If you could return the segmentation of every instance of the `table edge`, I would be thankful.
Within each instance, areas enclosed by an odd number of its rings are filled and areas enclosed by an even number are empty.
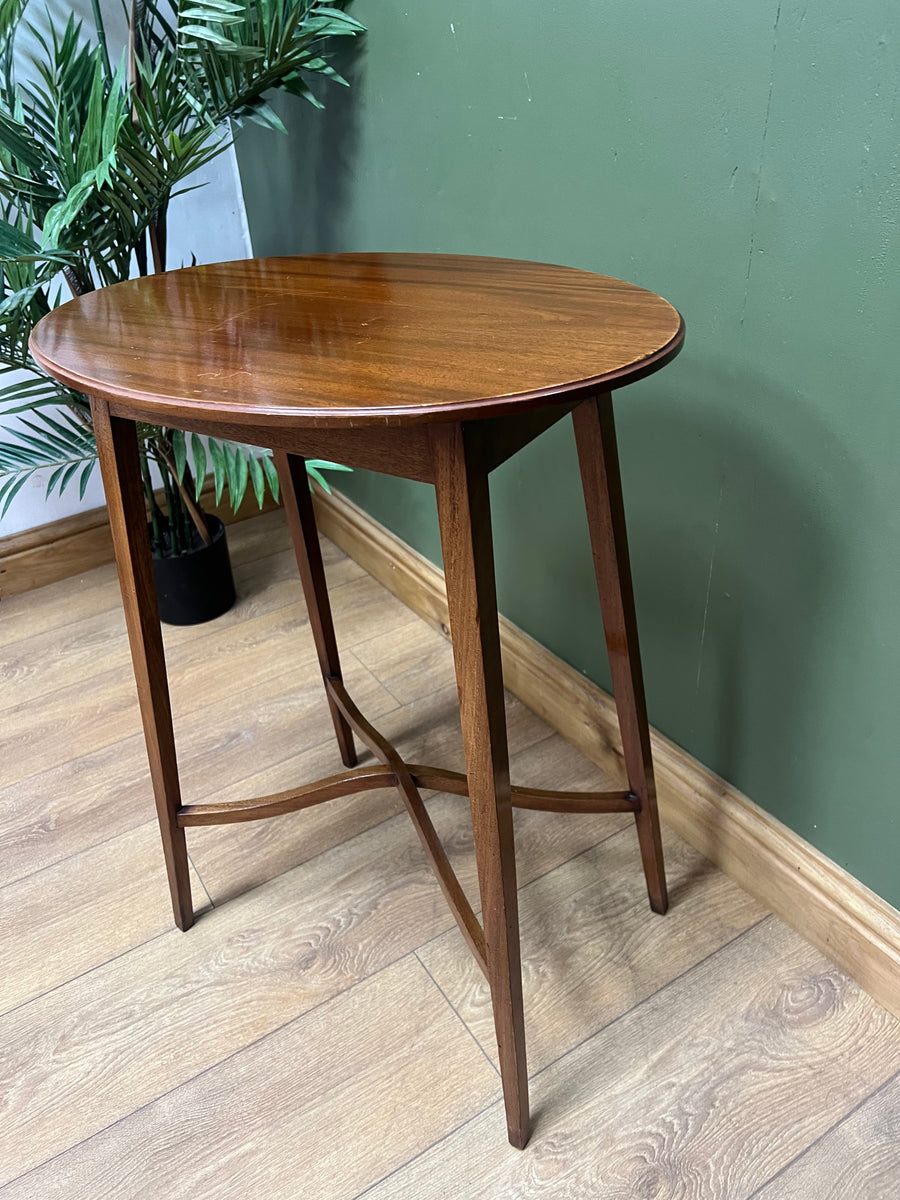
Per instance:
[[[124,413],[159,424],[177,425],[179,416],[189,420],[252,426],[290,427],[297,426],[360,428],[368,426],[397,426],[486,419],[526,411],[582,395],[615,390],[653,374],[673,360],[683,348],[685,333],[684,317],[673,307],[679,318],[678,329],[669,342],[643,359],[611,372],[561,385],[521,393],[413,407],[388,405],[363,409],[353,408],[235,406],[183,400],[125,388],[112,388],[60,367],[46,356],[34,343],[34,330],[29,340],[29,349],[36,362],[53,378],[92,398],[102,400]]]

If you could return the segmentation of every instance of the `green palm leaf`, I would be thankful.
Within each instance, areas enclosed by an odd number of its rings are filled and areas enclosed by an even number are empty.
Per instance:
[[[55,418],[44,412],[38,412],[29,420],[21,419],[19,424],[5,430],[7,436],[16,439],[0,443],[0,517],[5,515],[14,497],[29,478],[37,471],[50,469],[51,473],[46,490],[48,496],[55,490],[61,493],[80,469],[80,490],[83,495],[96,459],[96,445],[92,433],[68,415],[59,415]]]
[[[48,494],[78,483],[83,495],[96,455],[85,398],[47,378],[29,355],[28,340],[35,323],[60,301],[60,277],[76,294],[128,278],[135,262],[145,272],[152,247],[154,264],[164,263],[165,221],[170,199],[187,190],[196,171],[231,145],[231,125],[251,120],[283,132],[284,126],[266,98],[271,89],[283,89],[321,106],[308,83],[317,76],[339,84],[347,83],[328,61],[332,38],[358,35],[364,28],[337,5],[315,0],[136,0],[123,6],[132,19],[133,55],[112,69],[100,1],[90,0],[94,26],[86,28],[74,15],[55,25],[50,15],[28,28],[36,43],[36,78],[16,81],[14,39],[32,11],[27,0],[0,0],[0,516],[33,472],[48,471]],[[278,498],[278,478],[269,451],[151,426],[139,426],[142,454],[173,475],[172,504],[183,504],[178,488],[194,486],[199,497],[210,464],[219,500],[226,489],[236,509],[250,487],[261,505],[267,489]],[[323,474],[332,464],[312,462],[309,473],[327,487]]]

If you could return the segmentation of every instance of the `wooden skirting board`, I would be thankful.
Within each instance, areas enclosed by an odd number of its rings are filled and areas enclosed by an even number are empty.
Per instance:
[[[661,816],[682,836],[858,981],[880,1003],[900,1017],[900,913],[845,871],[657,731],[652,732]],[[512,693],[606,771],[624,778],[615,707],[606,693],[502,616],[501,635],[505,684]],[[319,529],[426,621],[449,637],[443,572],[343,496],[317,491],[315,499]],[[112,562],[112,549],[105,509],[98,509],[0,540],[0,599]],[[228,509],[211,506],[212,494],[204,489],[203,506],[228,522],[255,515],[256,503],[245,503],[236,518]]]
[[[660,733],[652,734],[661,815],[676,831],[849,974],[882,1005],[900,1017],[900,913],[844,870]],[[606,693],[502,616],[500,626],[505,684],[518,698],[603,769],[625,779],[614,703]],[[316,513],[321,531],[434,627],[449,636],[443,572],[343,496],[316,493]]]

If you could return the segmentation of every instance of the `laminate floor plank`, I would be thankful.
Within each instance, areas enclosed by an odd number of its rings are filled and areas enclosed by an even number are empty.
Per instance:
[[[633,823],[627,828],[527,886],[520,879],[520,916],[529,1071],[540,1070],[632,1008],[669,981],[764,918],[767,911],[675,834],[666,831],[665,849],[672,904],[667,916],[654,915],[648,904]],[[498,1063],[488,985],[454,929],[419,952],[421,960],[493,1061]]]
[[[254,887],[401,811],[404,807],[394,788],[385,788],[290,814],[273,820],[188,829],[188,848],[216,903]],[[453,769],[461,769],[462,751],[455,690],[438,692],[415,705],[395,709],[376,721],[388,737],[395,738],[410,762],[442,763]],[[334,738],[272,765],[252,777],[221,788],[216,798],[226,802],[271,794],[342,770]],[[522,749],[547,736],[547,730],[522,703],[509,696],[508,713],[511,746]],[[359,762],[372,762],[372,756],[362,747]],[[561,749],[556,756],[559,762],[566,754]]]
[[[233,625],[216,636],[199,637],[167,648],[170,690],[175,724],[194,709],[230,697],[235,703],[242,680],[251,679],[256,683],[277,677],[293,664],[299,686],[305,693],[314,687],[321,699],[322,682],[303,604],[291,604],[254,619]],[[129,736],[140,729],[135,683],[130,671],[121,665],[94,675],[87,688],[82,680],[7,710],[0,735],[0,787],[63,762],[74,752],[87,753]],[[385,610],[399,603],[380,587]],[[357,662],[357,676],[369,675]]]
[[[231,1058],[0,1191],[3,1200],[146,1200],[147,1195],[228,1200],[266,1197],[270,1200],[346,1200],[489,1105],[500,1095],[498,1077],[414,958],[406,958],[286,1025]]]
[[[0,1182],[5,1182],[61,1152],[219,1062],[250,1043],[410,953],[453,923],[408,818],[402,814],[204,915],[187,934],[173,929],[0,1018],[0,1095],[4,1106],[0,1128]],[[463,829],[462,809],[455,799],[447,818]]]
[[[632,817],[514,812],[535,1134],[525,1154],[507,1148],[487,995],[394,791],[370,792],[269,821],[188,830],[198,922],[186,935],[173,928],[114,570],[104,567],[0,605],[0,1200],[331,1198],[479,1200],[813,1200],[887,1200],[899,1196],[900,1026],[841,973],[675,836],[665,834],[673,907],[664,919],[649,912]],[[273,792],[341,769],[283,515],[279,511],[228,528],[240,599],[233,612],[202,629],[166,629],[184,800],[235,800]],[[409,760],[464,770],[451,646],[340,552],[322,542],[346,683],[361,709]],[[600,772],[520,703],[507,696],[512,781],[540,787],[599,789],[623,785]],[[479,909],[467,799],[428,793],[427,805],[463,886]]]
[[[110,563],[35,590],[0,599],[0,647],[36,634],[41,634],[52,628],[62,628],[74,621],[121,608],[115,564]],[[271,512],[228,527],[228,539],[231,558],[236,577],[245,565],[268,555],[287,551],[290,545],[282,512]],[[343,554],[333,546],[330,553],[336,557]]]
[[[69,758],[63,758],[67,733],[65,726],[56,730],[58,765],[19,779],[0,789],[0,882],[7,883],[140,825],[155,815],[145,748],[140,732],[87,753],[76,741],[68,740]],[[232,784],[291,757],[304,747],[335,743],[317,664],[309,657],[276,678],[240,680],[226,673],[231,685],[217,702],[197,707],[188,713],[176,712],[175,727],[183,797],[192,802],[216,797],[225,779]],[[349,653],[344,656],[345,679],[360,704],[376,721],[396,706],[396,701]],[[339,760],[330,770],[340,770]]]
[[[49,629],[62,629],[70,622],[88,618],[99,612],[111,612],[121,605],[116,568],[112,562],[40,588],[13,595],[0,597],[0,646],[6,646],[34,636],[39,636]]]
[[[0,889],[0,1013],[8,1011],[171,929],[172,915],[158,826],[155,819],[151,822]],[[203,913],[209,906],[202,884],[192,868],[192,890],[195,909]]]
[[[402,704],[408,704],[433,691],[436,686],[449,686],[455,683],[452,647],[447,639],[419,618],[354,646],[354,650],[360,660]]]
[[[111,670],[130,671],[131,665],[124,619],[117,588],[112,589],[112,606],[71,621],[59,628],[51,627],[0,647],[0,712],[47,695]],[[292,604],[300,626],[307,624],[305,609],[297,607],[301,594],[294,554],[285,551],[234,567],[237,600],[233,608],[215,620],[199,626],[163,626],[164,641],[169,662],[174,665],[183,646],[212,646],[230,630]],[[342,587],[358,578],[361,568],[323,541],[326,574],[336,607],[340,611]],[[357,609],[359,605],[346,594],[349,608]]]
[[[895,1076],[758,1192],[754,1194],[753,1200],[896,1200],[900,1193],[900,1076]]]
[[[900,1024],[827,960],[775,918],[768,918],[533,1077],[531,1086],[537,1120],[532,1141],[524,1154],[505,1145],[503,1109],[499,1103],[363,1194],[367,1200],[435,1200],[459,1196],[469,1200],[650,1200],[749,1200],[756,1189],[900,1067]]]

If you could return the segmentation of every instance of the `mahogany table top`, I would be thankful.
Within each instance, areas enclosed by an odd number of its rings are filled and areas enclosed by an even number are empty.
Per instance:
[[[456,256],[372,253],[255,259],[193,267],[125,282],[72,300],[44,317],[32,334],[31,353],[46,370],[74,388],[162,423],[208,419],[251,425],[379,426],[498,416],[621,386],[663,367],[681,349],[684,325],[678,312],[663,299],[637,286],[578,269],[512,260]]]

